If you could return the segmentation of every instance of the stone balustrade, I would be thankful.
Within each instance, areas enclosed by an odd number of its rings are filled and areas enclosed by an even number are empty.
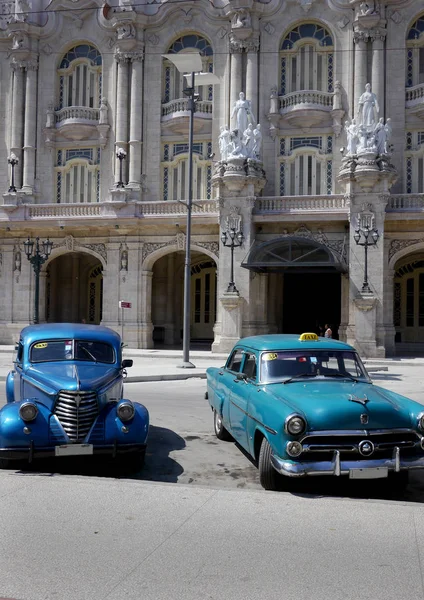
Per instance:
[[[97,203],[76,203],[74,204],[56,204],[34,205],[30,205],[26,206],[28,219],[45,219],[85,217],[96,217],[102,215],[102,208],[103,204]]]
[[[388,202],[386,210],[387,212],[404,211],[424,211],[424,194],[405,194],[403,195],[391,195]]]
[[[55,112],[55,116],[56,124],[59,125],[63,124],[69,120],[85,121],[89,121],[94,124],[99,122],[99,109],[95,108],[85,107],[73,106],[71,107],[65,107]]]
[[[169,118],[174,114],[180,112],[189,112],[189,98],[179,98],[166,103],[162,104],[162,117]],[[206,101],[200,100],[196,102],[196,113],[194,114],[202,113],[202,115],[210,115],[210,118],[212,118],[212,111],[213,103],[210,101]]]
[[[282,114],[287,111],[291,110],[298,105],[310,105],[317,106],[330,111],[333,107],[333,93],[317,91],[296,91],[280,97],[280,109]]]
[[[255,214],[266,214],[287,213],[307,211],[336,212],[343,212],[348,213],[348,205],[344,195],[323,195],[321,196],[298,196],[276,197],[262,197],[256,199],[254,211]]]
[[[424,103],[424,83],[417,85],[406,89],[405,96],[406,104],[406,108],[412,108],[416,106]]]
[[[171,215],[175,216],[186,215],[187,211],[185,203],[176,201],[157,201],[155,202],[142,202],[138,204],[138,211],[140,216],[159,217],[167,217]],[[215,200],[195,200],[192,205],[192,214],[197,215],[218,215],[218,207]]]

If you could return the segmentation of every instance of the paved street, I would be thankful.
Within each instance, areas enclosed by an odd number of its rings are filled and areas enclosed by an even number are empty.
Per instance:
[[[218,441],[212,433],[212,415],[204,398],[205,380],[191,379],[187,381],[126,383],[126,395],[149,406],[152,424],[148,455],[144,470],[135,476],[115,478],[107,466],[58,463],[38,465],[27,472],[0,471],[0,596],[22,600],[156,600],[241,599],[292,600],[305,596],[320,600],[400,600],[424,597],[422,572],[424,552],[424,474],[413,474],[407,490],[400,493],[387,482],[356,482],[335,478],[306,479],[291,485],[288,492],[272,493],[260,489],[256,468],[234,443]],[[374,381],[424,403],[423,368],[409,363],[390,365],[387,372],[373,373]],[[2,388],[0,402],[5,402]]]

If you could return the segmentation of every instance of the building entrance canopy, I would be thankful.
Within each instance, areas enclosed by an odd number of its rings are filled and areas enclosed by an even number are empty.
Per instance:
[[[315,241],[294,236],[290,237],[285,236],[284,238],[279,238],[256,245],[250,250],[246,260],[240,266],[256,272],[276,272],[287,271],[291,273],[322,272],[347,272],[347,268],[343,261],[336,258],[328,247]]]

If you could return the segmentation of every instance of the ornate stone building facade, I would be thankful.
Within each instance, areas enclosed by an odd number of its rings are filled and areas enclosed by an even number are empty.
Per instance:
[[[157,344],[181,344],[189,159],[188,153],[189,101],[184,92],[185,80],[168,57],[181,53],[200,52],[203,72],[215,73],[220,85],[198,87],[194,119],[191,260],[191,334],[193,340],[210,340],[214,351],[225,351],[241,336],[271,332],[302,332],[330,322],[339,338],[354,344],[366,357],[424,350],[424,14],[421,1],[339,0],[122,0],[105,3],[87,0],[0,0],[0,113],[3,133],[0,138],[0,343],[13,343],[20,329],[31,321],[34,301],[34,274],[23,245],[27,237],[53,240],[53,249],[40,272],[40,320],[100,322],[121,331],[130,347],[150,348]],[[243,243],[234,248],[234,286],[230,286],[232,252],[223,244],[224,234],[243,232]],[[131,302],[122,325],[119,300]]]

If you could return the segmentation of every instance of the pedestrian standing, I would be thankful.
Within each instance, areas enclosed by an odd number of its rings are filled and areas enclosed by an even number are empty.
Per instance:
[[[325,324],[324,328],[325,330],[324,337],[327,338],[332,338],[332,330],[330,325],[329,324]]]

